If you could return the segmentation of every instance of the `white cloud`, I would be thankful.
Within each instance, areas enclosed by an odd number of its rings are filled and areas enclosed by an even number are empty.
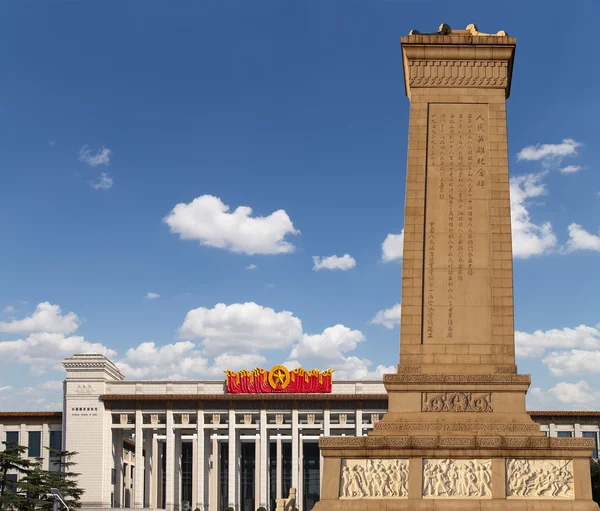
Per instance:
[[[210,374],[216,377],[221,377],[226,369],[234,371],[245,369],[249,370],[258,367],[264,367],[268,360],[263,356],[256,352],[252,353],[223,353],[216,357],[210,370]]]
[[[359,330],[353,330],[343,325],[339,324],[332,327],[327,328],[320,334],[312,335],[304,334],[299,342],[294,347],[291,352],[289,357],[293,359],[320,359],[335,360],[343,358],[343,353],[355,349],[358,343],[365,340],[364,335]]]
[[[387,262],[402,258],[403,250],[404,230],[403,228],[400,234],[388,234],[386,238],[382,244],[382,261]]]
[[[52,140],[48,141],[49,148],[50,147],[51,147],[55,146],[56,142],[53,140]]]
[[[20,363],[29,365],[30,373],[38,375],[43,374],[48,367],[52,367],[56,369],[62,369],[60,365],[63,359],[71,356],[75,353],[100,353],[109,358],[115,356],[116,352],[99,343],[90,343],[80,336],[65,337],[62,333],[39,332],[30,334],[27,338],[0,342],[0,361],[7,362],[16,361]]]
[[[152,292],[148,292],[145,294],[145,298],[151,300],[160,298],[161,295],[157,293]]]
[[[4,313],[7,313],[14,312],[14,307],[10,305],[8,306],[6,306],[3,310]]]
[[[257,265],[253,264],[251,264],[247,266],[244,268],[247,270],[253,270],[257,269]]]
[[[563,139],[562,143],[558,144],[537,144],[534,146],[528,146],[521,150],[517,155],[518,160],[537,161],[541,161],[548,166],[553,165],[559,165],[565,157],[577,155],[577,148],[581,146],[582,144],[572,139]]]
[[[599,402],[600,393],[592,389],[586,381],[581,380],[579,383],[571,383],[561,382],[547,392],[555,399],[562,404],[586,409],[588,408],[595,407],[595,404]]]
[[[349,270],[355,267],[356,263],[355,259],[348,254],[344,254],[342,257],[334,255],[326,257],[312,256],[313,264],[313,271],[318,271],[322,269],[335,270],[340,270],[344,271]]]
[[[284,210],[278,210],[265,217],[251,217],[252,209],[246,206],[240,206],[231,213],[227,212],[231,209],[218,198],[210,195],[205,195],[195,198],[190,204],[181,203],[176,205],[173,209],[163,220],[169,227],[171,232],[179,235],[181,239],[199,240],[202,245],[226,249],[234,252],[252,255],[257,254],[273,254],[290,253],[294,251],[295,246],[284,239],[288,235],[295,235],[301,233],[294,228],[292,221]]]
[[[561,382],[551,388],[547,391],[543,391],[540,387],[532,387],[527,394],[527,410],[597,410],[600,405],[600,392],[590,387],[586,381],[583,380],[576,383]]]
[[[97,190],[107,190],[111,188],[114,184],[113,179],[107,172],[103,172],[97,180],[89,183],[91,187]]]
[[[400,325],[401,311],[401,304],[399,303],[389,308],[378,311],[371,321],[372,324],[379,324],[391,330],[395,325]]]
[[[117,367],[121,370],[126,377],[137,379],[183,379],[206,374],[208,367],[208,361],[202,355],[193,342],[184,341],[157,347],[154,342],[145,342],[127,351],[125,357],[121,360],[116,362]]]
[[[229,305],[220,303],[211,309],[201,307],[189,311],[180,329],[181,339],[202,339],[202,346],[207,353],[216,353],[241,350],[248,351],[259,349],[279,349],[288,347],[295,341],[301,338],[302,332],[302,322],[290,312],[286,311],[277,312],[271,308],[261,306],[253,302],[243,303],[237,303]]]
[[[519,331],[515,331],[515,345],[516,355],[520,357],[541,357],[547,349],[565,348],[563,349],[576,348],[600,349],[600,329],[584,325],[580,325],[574,328],[553,329],[545,331],[537,330],[531,334]]]
[[[11,390],[13,388],[10,386],[4,386],[0,387],[0,392],[7,391],[7,390]]]
[[[39,388],[43,390],[57,391],[63,389],[63,381],[53,380],[51,381],[47,381],[39,384],[38,387]]]
[[[382,380],[384,374],[395,373],[397,367],[391,366],[377,365],[375,368],[371,369],[373,365],[372,361],[351,356],[346,358],[339,363],[331,365],[335,369],[334,378],[337,380]]]
[[[558,243],[549,221],[539,225],[532,222],[526,206],[529,199],[540,197],[547,193],[545,185],[540,182],[547,172],[543,172],[535,174],[528,174],[511,178],[510,183],[513,254],[514,258],[527,258],[534,255],[539,255],[554,249]]]
[[[563,352],[551,352],[541,361],[548,366],[550,374],[557,377],[561,377],[584,374],[600,373],[600,350],[592,351],[576,349]]]
[[[32,316],[19,320],[15,320],[8,322],[0,322],[0,332],[13,333],[47,332],[54,333],[71,333],[77,330],[80,323],[79,319],[75,313],[69,312],[65,315],[61,315],[61,310],[60,306],[51,304],[48,302],[43,302],[38,304]]]
[[[96,150],[89,149],[87,145],[84,145],[80,150],[78,154],[79,156],[78,160],[90,166],[95,167],[102,165],[108,166],[110,162],[110,157],[112,152],[110,149],[103,147],[102,149]]]
[[[559,169],[561,173],[566,174],[570,174],[575,173],[582,169],[582,166],[574,165],[569,165],[565,167],[560,169]]]
[[[573,223],[568,226],[569,235],[569,239],[566,244],[563,251],[566,253],[582,250],[600,251],[600,236],[592,234],[586,231],[582,226],[575,223]]]

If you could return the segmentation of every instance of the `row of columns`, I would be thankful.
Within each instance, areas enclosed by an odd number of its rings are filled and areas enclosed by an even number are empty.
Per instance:
[[[169,511],[179,510],[181,503],[181,478],[182,430],[196,429],[192,443],[192,498],[190,504],[193,509],[197,506],[216,511],[219,497],[219,433],[214,433],[211,438],[205,437],[204,410],[198,410],[196,425],[175,425],[172,409],[167,409],[165,424],[152,426],[143,424],[143,412],[138,408],[135,412],[135,461],[132,505],[136,508],[149,507],[159,507],[162,503],[162,467],[160,463],[159,434],[165,432],[165,475],[164,496],[165,508]],[[268,469],[269,435],[271,428],[267,428],[267,410],[260,409],[258,431],[255,440],[255,507],[269,505]],[[228,485],[225,507],[231,506],[239,510],[241,473],[238,464],[240,459],[241,441],[236,425],[236,411],[232,408],[228,413],[227,435],[228,439]],[[299,409],[291,410],[291,483],[300,493],[302,481],[301,460],[303,456],[299,423]],[[114,435],[111,439],[113,464],[115,471],[114,505],[121,508],[125,502],[122,492],[123,465],[123,427],[113,427]],[[286,497],[282,493],[282,461],[283,457],[282,436],[279,432],[276,438],[276,498]],[[351,435],[363,435],[362,410],[356,410],[354,430],[348,430]],[[328,437],[331,432],[331,410],[324,409],[323,434]],[[207,486],[207,470],[211,472]],[[321,474],[324,460],[321,456]],[[321,431],[315,431],[317,437]]]

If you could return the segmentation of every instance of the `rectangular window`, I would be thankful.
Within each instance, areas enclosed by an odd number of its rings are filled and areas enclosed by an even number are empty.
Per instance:
[[[59,452],[62,448],[62,432],[60,431],[50,431],[50,443],[49,447],[52,449],[59,450]]]
[[[28,434],[28,457],[41,457],[41,431],[29,431]]]
[[[557,433],[557,437],[566,438],[570,438],[573,436],[573,432],[569,431],[558,431]]]
[[[582,432],[582,437],[587,438],[593,438],[595,443],[595,446],[593,452],[592,457],[596,459],[598,458],[598,434],[595,432],[591,432],[585,431],[587,432]]]
[[[16,493],[15,486],[16,481],[17,483],[17,474],[7,474],[6,477],[6,486],[7,490],[13,493]]]
[[[7,431],[6,434],[6,443],[13,443],[18,444],[19,442],[19,432],[17,431]]]

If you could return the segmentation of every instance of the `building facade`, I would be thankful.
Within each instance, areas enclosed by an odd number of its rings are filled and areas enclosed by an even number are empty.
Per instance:
[[[223,511],[232,506],[237,511],[254,511],[262,506],[269,510],[275,510],[275,499],[287,496],[291,488],[298,488],[298,511],[309,511],[319,499],[322,467],[318,444],[319,436],[365,436],[387,410],[387,395],[381,382],[333,381],[328,392],[282,393],[228,393],[225,381],[127,381],[112,362],[99,355],[76,355],[63,362],[67,372],[64,388],[63,412],[0,413],[1,440],[14,441],[26,446],[30,457],[44,456],[46,446],[76,451],[80,484],[85,491],[83,498],[84,509],[133,507],[178,510],[199,508],[204,511]],[[549,436],[592,437],[598,443],[600,412],[531,412],[532,417]]]

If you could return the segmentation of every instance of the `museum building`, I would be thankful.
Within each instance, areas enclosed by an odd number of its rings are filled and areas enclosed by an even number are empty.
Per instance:
[[[45,447],[62,448],[79,453],[76,458],[80,487],[86,491],[82,497],[83,509],[135,507],[180,510],[199,508],[204,511],[223,511],[232,506],[237,511],[255,511],[259,506],[274,511],[276,499],[288,496],[290,488],[298,488],[298,511],[309,511],[319,499],[322,465],[318,442],[320,436],[365,436],[387,410],[387,394],[381,381],[332,381],[332,371],[305,370],[301,368],[290,371],[281,365],[268,370],[227,371],[223,381],[127,381],[116,366],[102,355],[81,354],[63,361],[67,374],[64,384],[62,412],[0,412],[0,439],[25,446],[29,457],[44,457],[44,468],[52,468],[52,460],[48,460]],[[597,442],[593,457],[598,457],[598,437],[600,429],[600,412],[529,412],[549,437],[591,437]]]

